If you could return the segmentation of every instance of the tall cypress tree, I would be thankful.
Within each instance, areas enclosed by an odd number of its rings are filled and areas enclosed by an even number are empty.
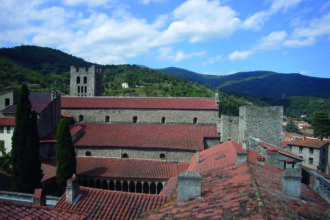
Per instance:
[[[73,144],[69,127],[67,120],[64,117],[60,122],[58,127],[56,139],[56,158],[57,160],[56,179],[57,184],[63,191],[66,185],[66,181],[72,177],[72,175],[76,173],[76,163],[75,150]]]
[[[12,191],[29,193],[33,193],[34,189],[41,186],[40,182],[42,177],[41,163],[39,157],[39,138],[37,128],[37,118],[35,113],[31,116],[31,104],[29,100],[29,91],[25,83],[21,88],[16,107],[15,118],[15,128],[12,139],[12,176],[11,180],[12,184]]]

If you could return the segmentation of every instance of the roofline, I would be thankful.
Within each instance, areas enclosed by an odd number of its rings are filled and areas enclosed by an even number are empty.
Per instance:
[[[318,147],[310,146],[303,145],[293,144],[287,143],[287,146],[290,145],[292,146],[305,147],[317,149],[319,149],[323,147],[328,144],[329,144],[329,141],[323,145]]]
[[[190,149],[184,148],[179,148],[175,147],[169,148],[164,147],[150,146],[122,146],[104,145],[78,145],[74,144],[75,147],[92,147],[111,148],[135,148],[142,149],[140,148],[147,149],[156,149],[161,150],[159,149],[167,150],[171,150],[176,149],[174,150],[190,151],[195,152],[199,150],[200,149],[194,149],[188,148]],[[115,159],[119,159],[117,158],[112,158]]]
[[[155,109],[160,110],[158,109],[165,110],[196,110],[211,111],[215,111],[219,109],[215,108],[182,108],[156,108],[158,107],[150,108],[140,108],[122,107],[123,108],[115,107],[110,107],[112,108],[106,107],[62,107],[60,108],[64,110],[71,109],[90,109],[88,110],[95,109],[133,109],[148,110],[152,109],[153,110]]]

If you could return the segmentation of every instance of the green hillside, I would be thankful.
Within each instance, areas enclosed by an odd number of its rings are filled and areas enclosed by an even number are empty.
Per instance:
[[[49,91],[55,89],[69,95],[70,72],[69,71],[71,65],[78,67],[88,67],[93,64],[55,49],[33,46],[22,46],[12,48],[4,48],[0,49],[0,92],[2,92],[17,88],[25,81],[29,86],[30,90],[35,91]],[[196,82],[187,82],[186,80],[155,70],[135,65],[97,65],[98,68],[102,68],[104,72],[103,87],[104,95],[118,95],[126,96],[130,95],[137,96],[166,96],[189,97],[210,97],[214,96],[215,90],[210,86],[201,85]],[[130,88],[124,90],[120,85],[125,82],[128,83]]]
[[[209,84],[213,87],[225,92],[232,91],[251,94],[252,95],[259,95],[273,97],[309,96],[312,96],[326,98],[330,98],[330,91],[328,88],[330,84],[330,79],[326,78],[320,78],[307,76],[299,74],[285,74],[266,71],[239,72],[234,74],[222,76],[213,76],[201,74],[178,68],[171,67],[169,68],[161,69],[161,71],[180,77],[180,78],[204,84],[205,83]]]

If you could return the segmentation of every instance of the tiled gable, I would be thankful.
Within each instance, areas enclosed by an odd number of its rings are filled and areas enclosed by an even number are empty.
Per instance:
[[[80,187],[80,192],[81,196],[75,205],[71,205],[70,203],[66,202],[66,193],[62,196],[56,206],[58,208],[69,211],[88,212],[90,219],[138,219],[142,212],[147,211],[158,208],[164,205],[166,201],[167,197],[165,196],[153,195],[134,193],[111,191],[98,189],[94,189],[85,187]]]
[[[62,97],[61,105],[63,109],[166,109],[199,110],[217,110],[217,107],[215,98],[137,98],[115,97]]]
[[[327,140],[321,140],[323,141],[316,139],[296,139],[296,140],[288,142],[287,141],[287,145],[301,146],[306,147],[320,148],[324,146],[330,142]]]
[[[81,124],[84,129],[84,135],[73,144],[77,147],[84,146],[121,147],[155,148],[170,149],[178,149],[195,151],[204,149],[204,137],[218,137],[216,126],[177,125],[157,125],[135,124]]]
[[[129,178],[152,179],[168,179],[184,171],[189,167],[189,163],[181,163],[161,161],[143,160],[133,160],[105,158],[77,157],[77,174],[84,176],[93,176],[113,178]],[[103,169],[97,169],[101,167]]]

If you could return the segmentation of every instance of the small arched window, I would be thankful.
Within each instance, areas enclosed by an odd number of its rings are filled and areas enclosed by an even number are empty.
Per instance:
[[[84,84],[88,83],[87,82],[87,76],[85,76],[84,79]]]
[[[85,156],[92,156],[92,153],[90,151],[86,151],[85,154]]]
[[[85,86],[85,93],[87,93],[87,86]]]
[[[78,75],[76,80],[77,84],[80,84],[80,77]]]
[[[77,87],[78,93],[79,95],[80,93],[80,86]]]
[[[128,158],[128,154],[127,153],[123,153],[122,156],[122,158],[127,159]]]
[[[196,118],[198,117],[194,117],[193,120],[193,124],[197,124],[198,119]]]
[[[83,122],[84,120],[84,116],[83,115],[79,115],[79,122]]]
[[[137,123],[138,119],[138,117],[136,116],[134,116],[132,121],[134,122],[132,123]]]
[[[161,119],[161,123],[164,124],[166,120],[165,117],[162,117]]]
[[[165,153],[160,153],[159,158],[161,159],[165,159],[166,156]]]
[[[105,123],[109,123],[110,121],[110,116],[106,115],[108,116],[105,116]]]

